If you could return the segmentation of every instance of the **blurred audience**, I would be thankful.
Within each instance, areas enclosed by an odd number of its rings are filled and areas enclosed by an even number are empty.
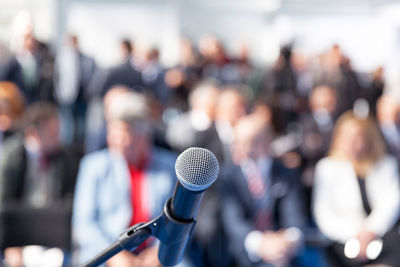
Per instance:
[[[79,49],[79,41],[77,36],[73,34],[69,34],[66,38],[65,45],[62,47],[57,55],[55,64],[57,77],[55,90],[56,100],[60,107],[62,122],[64,126],[63,143],[68,144],[74,144],[83,147],[86,113],[88,102],[88,95],[87,90],[95,72],[96,66],[94,59],[82,53]]]
[[[257,65],[249,43],[225,43],[216,35],[206,34],[196,43],[182,36],[179,49],[179,62],[174,66],[164,66],[156,43],[148,47],[135,44],[128,39],[120,40],[120,65],[104,69],[80,49],[78,42],[90,37],[68,34],[61,47],[51,47],[35,38],[32,15],[25,11],[16,16],[9,49],[0,44],[0,127],[1,197],[27,199],[30,205],[46,205],[50,200],[72,192],[79,155],[62,145],[71,145],[81,153],[88,153],[81,164],[74,214],[74,229],[82,260],[87,260],[112,241],[127,227],[135,222],[152,218],[163,205],[163,199],[169,196],[174,179],[173,169],[174,155],[192,146],[206,147],[215,153],[220,163],[222,176],[205,194],[189,252],[195,266],[230,266],[233,255],[242,266],[283,266],[301,262],[298,254],[309,249],[309,227],[318,232],[317,226],[334,244],[328,248],[330,260],[345,242],[342,235],[351,231],[345,238],[359,238],[363,249],[371,237],[384,239],[385,248],[376,261],[388,264],[394,242],[385,240],[391,235],[394,224],[385,219],[391,208],[379,219],[381,198],[395,201],[399,192],[396,184],[387,192],[383,183],[391,177],[375,179],[394,168],[390,154],[400,161],[400,103],[396,97],[387,94],[383,66],[368,72],[360,72],[354,69],[351,62],[352,55],[346,55],[338,43],[318,54],[307,54],[295,43],[283,46],[275,62],[269,66]],[[154,259],[155,247],[148,243],[139,254],[123,253],[109,266],[128,264],[160,264]],[[369,120],[356,117],[350,119],[359,133],[353,134],[350,126],[340,133],[344,119],[339,120],[331,143],[332,133],[338,117],[352,108],[360,116],[376,117],[381,134],[376,133]],[[324,212],[335,217],[328,222],[343,227],[336,235],[324,226]],[[350,175],[363,177],[358,180],[367,193],[359,194],[360,190],[344,181]],[[335,194],[342,187],[349,186],[354,199]],[[8,250],[7,258],[20,259],[21,249]],[[352,211],[351,224],[342,226],[341,215],[347,223],[347,214],[342,206]],[[382,134],[386,149],[377,156],[367,156],[381,146]],[[248,181],[256,184],[261,193],[252,193]],[[324,186],[334,174],[336,179],[328,191]],[[369,203],[372,212],[363,211],[361,202]],[[316,216],[312,217],[312,197],[315,186],[314,210]],[[341,171],[343,161],[348,163],[343,175],[337,174]],[[266,220],[264,225],[255,222],[259,215]],[[151,206],[143,205],[146,195],[151,201]],[[358,203],[356,207],[346,206],[345,202]],[[305,190],[305,198],[299,194],[300,187]],[[386,172],[378,164],[388,165]],[[28,122],[38,116],[38,123]],[[369,220],[376,221],[370,229]],[[230,54],[231,47],[239,48]],[[54,106],[41,101],[55,102]],[[337,211],[329,205],[339,206]],[[350,261],[362,264],[358,259]]]
[[[286,128],[289,123],[297,119],[296,107],[297,91],[297,80],[295,71],[292,65],[291,57],[292,53],[292,48],[288,46],[281,49],[278,59],[273,67],[265,76],[259,94],[267,99],[274,99],[272,106],[273,112],[277,118],[276,117],[275,130],[279,133],[283,133],[287,130]]]
[[[189,111],[178,116],[167,125],[166,135],[166,139],[170,146],[177,152],[181,152],[190,147],[194,146],[206,148],[212,151],[217,158],[219,162],[223,162],[223,154],[222,145],[215,126],[215,115],[218,98],[220,92],[214,81],[203,81],[194,88],[189,97],[190,110]]]
[[[102,96],[111,88],[116,85],[122,85],[131,88],[135,91],[140,92],[144,92],[145,86],[140,69],[139,68],[138,64],[139,59],[137,59],[135,54],[135,50],[132,50],[130,57],[125,59],[122,63],[115,67],[109,70],[101,86],[101,94]],[[103,77],[97,77],[102,80],[103,80]]]
[[[187,111],[188,107],[188,96],[194,85],[199,81],[201,73],[201,64],[200,59],[193,46],[193,43],[187,38],[182,38],[180,42],[180,57],[179,64],[175,67],[168,70],[165,74],[165,83],[168,89],[169,98],[168,102],[168,106],[174,109],[181,111]]]
[[[95,110],[98,112],[92,115],[87,123],[89,124],[88,130],[86,132],[85,152],[92,152],[98,150],[103,149],[107,147],[107,128],[106,123],[110,118],[111,114],[110,113],[111,103],[115,103],[115,99],[122,95],[131,91],[131,89],[127,87],[118,85],[112,87],[105,95],[102,102],[99,106],[99,110]]]
[[[372,80],[369,85],[367,87],[363,96],[367,101],[369,105],[370,113],[375,116],[376,116],[377,102],[381,95],[383,94],[385,86],[384,75],[384,68],[382,67],[378,67],[377,69],[373,71],[372,76]]]
[[[325,86],[318,86],[312,90],[309,101],[309,107],[310,111],[302,115],[300,119],[301,135],[301,142],[299,148],[299,152],[302,159],[302,174],[301,179],[305,189],[306,189],[307,207],[310,207],[311,195],[312,187],[314,183],[314,173],[315,165],[321,158],[325,157],[328,151],[332,133],[333,127],[335,120],[337,103],[336,92],[331,87]],[[309,209],[309,216],[311,219],[311,212]]]
[[[0,204],[3,211],[8,207],[30,207],[30,209],[56,207],[66,210],[67,212],[72,210],[72,203],[77,169],[77,165],[79,160],[74,153],[62,147],[59,138],[59,120],[57,108],[52,104],[44,102],[38,102],[28,107],[23,120],[23,130],[21,134],[16,133],[5,142],[3,148],[3,154],[0,164]],[[10,266],[22,266],[22,250],[19,248],[6,248],[5,253],[5,261],[9,261]],[[43,217],[43,230],[49,222],[49,217]],[[46,240],[46,234],[44,233],[41,239]],[[7,224],[1,225],[7,229]]]
[[[398,164],[395,158],[389,155],[385,147],[384,141],[375,122],[371,119],[358,117],[349,112],[342,115],[338,120],[335,126],[332,143],[327,157],[318,162],[315,173],[315,183],[313,203],[313,209],[317,224],[323,234],[332,241],[327,253],[331,266],[364,266],[368,264],[381,264],[378,266],[397,266],[400,260],[397,248],[400,240],[396,225],[399,218],[400,207],[399,174]],[[379,255],[379,245],[371,248],[374,241],[379,239],[383,240],[382,251]]]
[[[269,145],[273,137],[268,125],[259,116],[249,115],[240,119],[235,128],[235,137],[232,149],[233,160],[237,165],[230,164],[224,168],[221,176],[222,218],[229,242],[229,248],[236,262],[242,266],[290,266],[293,258],[300,252],[303,236],[302,231],[306,223],[303,207],[303,202],[300,190],[298,175],[295,170],[284,167],[280,161],[271,157]]]
[[[83,263],[117,240],[119,235],[129,226],[148,221],[161,213],[165,202],[172,192],[175,176],[174,172],[175,154],[156,148],[152,146],[152,130],[148,122],[148,109],[145,97],[137,92],[125,92],[120,88],[118,94],[106,101],[107,135],[108,148],[86,155],[82,160],[79,172],[74,203],[73,224],[74,239],[78,247],[79,263]],[[160,266],[157,256],[157,245],[149,244],[138,253],[123,252],[115,256],[107,262],[107,266]],[[117,94],[117,88],[112,90]]]
[[[121,57],[122,61],[126,61],[132,57],[133,50],[133,46],[131,41],[127,38],[123,38],[125,39],[121,40],[120,45],[121,53]]]
[[[19,88],[23,88],[22,73],[21,67],[16,58],[14,54],[13,55],[6,46],[1,42],[0,43],[0,81],[8,81],[12,82],[18,86]]]
[[[350,59],[344,55],[339,45],[335,43],[328,52],[320,55],[318,64],[315,66],[314,77],[314,85],[328,85],[337,91],[338,103],[338,109],[340,113],[342,113],[352,108],[355,101],[357,99],[361,96],[360,86],[356,74],[352,68]]]
[[[22,11],[16,16],[13,34],[14,34],[11,44],[12,49],[21,68],[22,76],[22,85],[21,89],[24,93],[28,103],[32,103],[36,101],[54,101],[53,77],[54,75],[54,56],[47,44],[41,42],[35,38],[33,20],[31,14],[26,11]]]
[[[216,110],[215,124],[218,135],[222,143],[223,147],[223,158],[224,162],[231,161],[231,156],[230,147],[234,139],[234,127],[241,117],[245,115],[247,110],[248,100],[244,92],[242,92],[240,87],[237,88],[228,86],[222,90],[218,99]]]

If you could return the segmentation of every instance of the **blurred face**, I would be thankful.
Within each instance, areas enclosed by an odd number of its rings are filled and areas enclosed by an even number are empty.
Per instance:
[[[234,126],[241,117],[244,116],[246,111],[244,102],[241,97],[237,95],[232,94],[229,96],[225,97],[221,99],[220,100],[217,107],[218,109],[218,115],[219,119],[226,121],[232,126]]]
[[[265,132],[262,127],[257,127],[260,125],[255,125],[256,121],[252,120],[250,121],[242,122],[241,120],[235,128],[235,137],[234,141],[232,145],[232,156],[235,163],[239,163],[246,159],[250,158],[256,160],[261,157],[267,155],[268,149],[268,139]]]
[[[191,104],[192,110],[195,110],[200,111],[206,114],[209,118],[213,120],[215,117],[215,115],[219,93],[218,89],[214,88],[210,89],[211,90],[208,90],[197,97]]]
[[[34,138],[37,142],[42,152],[47,153],[45,154],[50,154],[57,151],[60,147],[60,128],[59,119],[56,115],[47,121],[42,123],[38,128],[32,128],[28,131],[28,135]]]
[[[109,148],[116,151],[120,153],[126,158],[128,162],[135,164],[140,160],[143,155],[147,154],[149,148],[149,144],[148,135],[136,128],[123,121],[113,121],[108,124],[108,132],[107,139]]]
[[[354,161],[361,160],[370,152],[370,147],[368,143],[368,139],[362,128],[358,125],[351,121],[349,121],[343,125],[340,134],[339,143],[341,151],[343,151],[345,155],[348,159]]]
[[[115,101],[115,99],[124,94],[129,92],[129,89],[125,87],[121,86],[115,86],[106,93],[103,100],[104,111],[104,115],[106,119],[106,120],[110,119],[110,111],[111,103]]]
[[[35,43],[36,45],[34,37],[30,34],[26,34],[24,37],[23,42],[24,40],[23,46],[25,50],[32,52],[35,50]]]
[[[314,111],[321,110],[325,110],[329,112],[329,113],[333,113],[335,111],[336,107],[336,98],[335,94],[332,89],[331,89],[327,87],[321,87],[316,89],[313,93],[311,97],[311,109]]]

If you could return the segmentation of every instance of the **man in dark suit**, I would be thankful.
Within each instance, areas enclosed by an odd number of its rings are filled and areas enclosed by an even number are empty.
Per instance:
[[[142,74],[137,63],[135,63],[135,56],[132,52],[131,56],[126,58],[124,62],[117,66],[109,70],[103,83],[101,91],[102,95],[103,95],[111,88],[116,85],[122,85],[131,88],[135,91],[139,92],[143,92],[145,86],[144,82],[142,78]]]
[[[59,121],[56,108],[53,104],[38,102],[28,108],[25,114],[23,135],[16,134],[4,143],[3,153],[0,165],[0,208],[4,210],[11,206],[22,210],[26,208],[30,210],[43,209],[58,207],[64,210],[66,214],[72,214],[72,202],[76,176],[79,162],[74,153],[68,152],[61,147],[59,137]],[[41,241],[46,240],[46,236],[53,235],[50,229],[53,229],[52,225],[46,225],[49,221],[43,218],[43,229],[48,229],[41,235]],[[5,259],[8,260],[8,255],[15,255],[19,249],[7,248],[5,252]],[[22,243],[27,244],[23,237],[17,235],[14,239],[20,239]],[[29,224],[32,223],[27,219],[25,227],[38,227]],[[10,262],[11,266],[21,266],[16,262]],[[67,229],[57,229],[61,231],[69,231],[68,223],[66,222]],[[1,228],[7,233],[7,223]],[[22,252],[18,258],[22,261]]]
[[[243,117],[235,127],[235,140],[232,147],[232,155],[234,164],[225,166],[222,171],[221,178],[222,214],[223,224],[229,239],[229,248],[237,263],[243,266],[290,266],[291,261],[298,253],[303,237],[302,230],[305,224],[305,216],[303,212],[303,204],[298,183],[298,177],[295,171],[287,168],[278,160],[271,157],[269,147],[271,135],[264,120],[254,114]]]

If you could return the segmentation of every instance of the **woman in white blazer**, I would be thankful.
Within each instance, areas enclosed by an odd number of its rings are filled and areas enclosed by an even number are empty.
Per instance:
[[[313,211],[318,227],[325,236],[332,241],[332,245],[328,247],[328,259],[332,266],[363,266],[367,264],[383,264],[383,266],[400,266],[399,254],[396,250],[400,246],[398,233],[394,227],[399,219],[400,203],[399,175],[397,161],[391,156],[387,154],[383,139],[374,121],[368,118],[360,118],[349,112],[341,116],[337,122],[334,131],[330,150],[328,156],[317,163],[315,177],[315,184],[313,194]],[[368,246],[373,240],[383,239],[383,248],[377,259],[371,259]],[[379,247],[379,242],[373,242]]]

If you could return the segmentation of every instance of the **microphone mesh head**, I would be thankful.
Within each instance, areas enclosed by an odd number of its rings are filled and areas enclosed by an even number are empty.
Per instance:
[[[199,191],[207,189],[216,179],[219,173],[219,165],[217,160],[215,156],[212,152],[207,149],[197,147],[193,147],[186,150],[180,154],[176,161],[175,168],[178,179],[183,186],[187,189],[191,191]]]

